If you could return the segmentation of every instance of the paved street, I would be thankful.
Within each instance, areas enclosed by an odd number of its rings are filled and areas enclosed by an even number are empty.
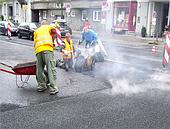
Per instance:
[[[0,91],[1,97],[0,101],[1,107],[1,129],[50,129],[83,129],[87,128],[100,129],[166,129],[170,128],[170,113],[169,109],[170,105],[170,87],[169,89],[170,79],[169,75],[170,73],[169,65],[164,70],[162,67],[162,53],[163,49],[162,44],[158,45],[156,54],[151,53],[152,45],[148,45],[147,42],[139,41],[138,40],[130,42],[130,40],[112,38],[105,40],[101,37],[101,38],[108,53],[105,62],[96,64],[95,77],[88,73],[76,73],[73,71],[69,71],[68,73],[61,69],[57,69],[57,82],[60,92],[54,96],[50,96],[48,91],[44,93],[36,93],[36,83],[35,76],[31,76],[29,83],[29,85],[21,89],[16,87],[15,82],[15,76],[4,72],[0,72]],[[0,62],[15,66],[16,64],[35,60],[33,49],[33,42],[26,39],[19,39],[15,36],[13,40],[7,40],[5,36],[0,35],[0,56]],[[72,35],[75,43],[81,35]],[[59,53],[55,53],[56,58],[59,58]]]

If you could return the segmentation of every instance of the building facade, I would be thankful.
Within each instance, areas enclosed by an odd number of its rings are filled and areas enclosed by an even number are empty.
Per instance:
[[[31,3],[31,8],[32,16],[31,18],[33,22],[38,22],[44,19],[48,21],[49,22],[50,22],[56,19],[61,18],[65,18],[66,14],[66,9],[64,5],[66,3],[70,1],[68,0],[32,0]]]
[[[0,10],[1,15],[4,17],[4,20],[9,20],[20,23],[21,22],[25,21],[30,22],[31,20],[31,11],[30,0],[27,0],[27,3],[25,4],[20,3],[20,1],[16,0],[7,0],[3,2],[0,5],[1,9],[0,7],[1,12]]]
[[[147,32],[147,36],[161,36],[165,27],[165,26],[170,24],[170,5],[169,0],[122,0],[107,0],[108,5],[110,5],[110,9],[107,10],[107,14],[106,21],[108,21],[108,23],[106,25],[106,30],[109,31],[121,31],[123,30],[127,32],[127,33],[132,32],[140,36],[142,27],[146,27]]]
[[[166,25],[169,25],[170,17],[170,7],[169,0],[145,0],[141,0],[139,1],[138,2],[137,13],[137,17],[136,22],[137,20],[136,29],[136,33],[139,34],[141,30],[142,26],[146,27],[148,36],[161,36],[163,32]]]
[[[43,18],[50,22],[56,19],[63,18],[67,21],[69,26],[74,30],[82,30],[83,22],[88,18],[92,28],[97,31],[123,31],[127,33],[131,32],[140,35],[142,27],[146,27],[148,37],[149,36],[157,36],[155,35],[161,36],[165,26],[170,24],[170,1],[168,0],[109,0],[3,0],[5,1],[0,3],[0,15],[4,15],[3,16],[5,20],[12,20],[20,22],[40,22]]]
[[[82,30],[82,26],[84,21],[88,18],[89,21],[91,25],[94,29],[101,29],[101,7],[103,0],[57,0],[59,1],[53,0],[32,0],[31,5],[32,17],[32,21],[37,22],[41,21],[43,19],[47,19],[49,23],[50,22],[53,20],[62,18],[66,19],[66,20],[71,28],[74,28],[74,30]]]

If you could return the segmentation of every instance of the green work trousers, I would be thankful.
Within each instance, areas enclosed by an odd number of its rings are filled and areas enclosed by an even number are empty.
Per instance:
[[[47,83],[48,81],[50,85],[49,89],[50,87],[50,92],[57,91],[58,91],[58,89],[56,85],[56,62],[54,58],[54,53],[50,51],[42,51],[44,52],[39,52],[41,53],[36,54],[37,59],[36,70],[36,77],[38,84],[38,89],[48,88],[47,87]],[[46,75],[45,72],[45,66],[46,68]]]

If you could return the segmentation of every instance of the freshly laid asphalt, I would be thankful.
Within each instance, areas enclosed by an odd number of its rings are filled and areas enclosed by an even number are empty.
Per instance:
[[[145,93],[140,93],[140,94],[124,96],[125,95],[115,95],[110,92],[110,90],[106,90],[102,91],[94,92],[63,99],[31,106],[20,108],[15,110],[7,111],[1,114],[1,128],[4,129],[170,129],[170,95],[168,91],[161,92],[158,90],[150,90]]]
[[[0,72],[1,89],[0,87],[1,96],[0,101],[1,105],[0,122],[0,127],[3,129],[170,129],[170,102],[169,73],[159,72],[161,73],[154,72],[150,74],[139,69],[138,72],[147,77],[143,78],[149,80],[142,80],[140,84],[135,84],[131,83],[130,79],[134,79],[140,76],[134,70],[130,71],[135,73],[134,76],[127,78],[130,80],[122,80],[122,78],[114,80],[115,76],[112,76],[113,80],[103,80],[100,78],[91,77],[71,71],[67,74],[64,70],[58,69],[57,72],[58,76],[57,81],[60,91],[58,95],[50,96],[48,90],[44,93],[36,93],[36,84],[35,77],[31,77],[30,86],[19,89],[15,86],[15,76]],[[24,62],[35,60],[35,57],[33,52],[33,48],[3,41],[1,42],[0,61],[13,65]],[[129,71],[123,73],[126,74],[125,78],[132,75]],[[19,42],[26,41],[27,40],[22,40]],[[126,69],[131,68],[126,66]],[[153,78],[149,77],[153,75]]]

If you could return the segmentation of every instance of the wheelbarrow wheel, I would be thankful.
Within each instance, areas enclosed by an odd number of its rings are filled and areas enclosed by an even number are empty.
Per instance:
[[[76,58],[75,65],[74,67],[75,71],[80,73],[83,72],[84,68],[85,60],[84,56],[80,56]]]
[[[95,61],[98,62],[103,62],[104,60],[104,56],[101,52],[97,52],[96,54],[95,52],[94,58],[95,56]]]

